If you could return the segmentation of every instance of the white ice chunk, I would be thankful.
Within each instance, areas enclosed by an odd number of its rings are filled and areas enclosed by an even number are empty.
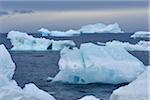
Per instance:
[[[26,86],[22,89],[19,87],[15,81],[10,81],[9,83],[4,86],[0,87],[0,100],[56,100],[54,97],[45,92],[46,91],[41,90],[33,84],[32,83],[28,84],[26,84]]]
[[[32,36],[27,34],[27,33],[16,31],[10,31],[7,36],[8,39],[10,39],[13,46],[11,49],[12,50],[47,50],[48,46],[52,43],[52,41],[44,38],[35,38]]]
[[[90,43],[86,43],[81,45],[80,49],[75,48],[72,50],[66,48],[61,51],[61,57],[59,61],[59,66],[60,72],[54,77],[53,81],[70,82],[68,83],[79,84],[98,83],[107,83],[114,84],[130,82],[137,78],[138,75],[143,71],[145,67],[142,62],[130,54],[124,49],[119,47],[100,46]]]
[[[144,31],[140,31],[136,32],[132,35],[131,34],[131,38],[150,38],[150,32]]]
[[[110,100],[150,100],[150,67],[148,67],[136,80],[125,86],[121,87],[118,89],[114,90],[110,98]]]
[[[23,91],[24,95],[28,95],[29,96],[34,97],[40,100],[55,100],[55,98],[54,97],[50,95],[46,92],[42,90],[41,90],[33,84],[31,82],[30,84],[26,84],[24,88],[23,87]]]
[[[11,58],[11,57],[9,53],[6,49],[4,45],[0,45],[0,74],[6,76],[6,79],[7,77],[10,81],[12,79],[15,69],[15,65]]]
[[[12,50],[48,50],[46,49],[55,50],[60,50],[64,48],[65,47],[74,47],[76,44],[71,40],[66,40],[56,41],[43,38],[36,38],[32,36],[27,34],[27,33],[16,31],[10,31],[7,36],[8,39],[10,39],[13,46],[11,49]]]
[[[116,47],[120,47],[124,48],[129,51],[150,51],[150,41],[140,41],[136,44],[130,44],[129,42],[125,42],[115,41],[115,40],[111,42],[106,42],[106,44],[104,45]],[[99,44],[99,43],[98,42],[98,44]],[[101,43],[100,42],[100,44],[101,44]]]
[[[80,100],[99,100],[101,99],[94,97],[96,96],[90,95],[86,96],[85,96],[79,99]]]
[[[82,27],[80,27],[82,28],[78,30],[82,33],[124,33],[120,28],[118,24],[119,23],[117,23],[106,25],[102,23],[98,23],[96,24],[87,25]]]
[[[55,100],[55,98],[50,95],[49,94],[42,90],[41,90],[33,84],[30,84],[26,85],[24,89],[22,89],[17,85],[16,81],[12,80],[13,75],[15,70],[15,64],[13,62],[9,53],[5,47],[4,45],[0,45],[0,100]]]
[[[43,35],[41,36],[47,36],[51,33],[50,32],[49,30],[45,28],[42,28],[37,31],[41,34]]]

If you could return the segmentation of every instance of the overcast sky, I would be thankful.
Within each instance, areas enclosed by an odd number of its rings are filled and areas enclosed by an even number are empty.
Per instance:
[[[148,30],[148,13],[150,9],[149,8],[148,0],[147,1],[139,0],[129,0],[124,1],[120,0],[98,0],[87,2],[83,1],[72,1],[74,0],[68,1],[60,0],[54,1],[50,0],[38,1],[37,0],[27,1],[21,0],[20,2],[15,0],[8,0],[6,1],[0,0],[0,32],[8,32],[11,30],[16,30],[30,32],[37,32],[37,29],[43,27],[47,28],[51,30],[67,30],[71,28],[74,29],[79,29],[82,25],[98,23],[102,23],[109,24],[117,22],[124,31],[129,32],[133,32],[141,30],[146,31]]]

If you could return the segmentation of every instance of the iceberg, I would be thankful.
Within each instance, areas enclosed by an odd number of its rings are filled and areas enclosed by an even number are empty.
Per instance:
[[[80,46],[80,49],[76,48],[71,49],[65,48],[60,52],[61,56],[59,62],[59,68],[60,70],[56,76],[54,77],[53,82],[57,81],[74,84],[79,84],[98,83],[104,83],[113,84],[126,83],[130,82],[136,79],[138,75],[139,75],[143,72],[145,68],[144,64],[135,57],[128,53],[125,49],[120,47],[100,46],[90,43],[85,43]]]
[[[150,32],[146,31],[140,31],[136,32],[132,35],[131,34],[131,38],[150,38]]]
[[[138,78],[129,84],[125,86],[121,87],[120,88],[113,91],[112,95],[111,95],[109,100],[150,100],[150,65]]]
[[[96,23],[98,24],[86,25],[82,27],[80,27],[82,28],[78,30],[82,33],[124,33],[120,28],[118,23],[117,23],[106,25],[102,23]]]
[[[71,36],[80,34],[80,32],[75,30],[69,29],[71,30],[65,31],[51,31],[50,34],[52,36]]]
[[[85,96],[79,99],[80,100],[99,100],[101,99],[94,97],[96,96],[90,95],[86,96]]]
[[[110,42],[106,42],[105,45],[110,46],[117,47],[121,47],[127,50],[128,51],[150,51],[150,41],[140,41],[136,44],[131,44],[128,42],[122,42],[114,40]],[[103,43],[97,43],[101,45]]]
[[[52,43],[52,41],[44,38],[35,38],[32,36],[27,34],[27,33],[16,31],[10,31],[7,36],[8,39],[10,39],[13,46],[11,49],[12,50],[47,50],[48,46]]]
[[[94,33],[124,33],[119,26],[119,24],[117,23],[106,25],[102,23],[98,23],[96,24],[86,25],[81,27],[80,29],[76,30],[71,29],[66,31],[61,31],[55,30],[49,31],[48,29],[42,28],[38,31],[44,35],[42,36],[46,35],[46,37],[49,33],[50,36],[61,36],[59,37],[67,36],[71,36],[83,34]]]
[[[37,31],[43,36],[47,36],[51,33],[50,32],[49,30],[45,28],[42,28]]]
[[[13,62],[9,53],[5,47],[4,45],[0,45],[0,100],[55,100],[55,98],[47,93],[45,91],[41,90],[32,83],[26,84],[24,88],[22,89],[18,86],[15,80],[12,80],[13,75],[15,70],[15,64]]]
[[[64,48],[65,46],[68,47],[74,47],[76,44],[71,40],[66,40],[56,41],[43,38],[36,38],[32,36],[27,34],[27,33],[16,31],[10,31],[7,36],[8,39],[10,39],[13,46],[11,49],[12,50],[49,50],[47,49],[56,50],[60,50]]]

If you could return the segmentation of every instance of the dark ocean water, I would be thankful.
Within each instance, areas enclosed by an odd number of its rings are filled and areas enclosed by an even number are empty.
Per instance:
[[[58,63],[60,55],[59,56],[59,51],[10,51],[11,45],[10,41],[6,39],[6,34],[0,34],[0,44],[5,44],[5,45],[8,49],[12,57],[12,58],[16,65],[16,70],[13,78],[18,82],[19,86],[23,87],[27,83],[35,83],[39,88],[44,90],[55,96],[57,100],[75,100],[83,96],[88,95],[94,95],[99,98],[103,100],[108,100],[113,90],[118,88],[121,86],[126,85],[124,84],[113,85],[107,84],[97,84],[79,85],[75,85],[59,83],[53,83],[49,81],[47,81],[47,77],[49,76],[54,77],[57,73],[59,71],[58,67]],[[129,42],[134,44],[138,42],[138,41],[142,39],[134,39],[130,38],[130,34],[95,34],[91,35],[85,35],[69,37],[45,37],[49,39],[60,40],[71,39],[75,41],[78,47],[81,43],[91,42],[95,43],[100,41],[101,42],[106,42],[112,40],[128,41]],[[146,65],[150,64],[149,63],[149,54],[148,52],[136,51],[129,52],[140,60]],[[39,35],[35,34],[32,36],[39,37],[41,37]],[[148,39],[144,39],[142,40],[146,40]]]

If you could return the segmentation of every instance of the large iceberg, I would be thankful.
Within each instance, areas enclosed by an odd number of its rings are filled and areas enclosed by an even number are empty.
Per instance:
[[[51,33],[50,32],[49,30],[45,28],[42,28],[37,31],[43,36],[47,36]]]
[[[85,96],[79,99],[80,100],[100,100],[102,99],[96,98],[96,97],[92,95],[87,95],[89,96]]]
[[[87,25],[82,27],[80,27],[82,28],[78,30],[82,33],[124,33],[120,28],[118,24],[119,23],[117,23],[106,25],[102,23],[98,23],[96,24]]]
[[[71,49],[65,48],[61,51],[61,57],[59,61],[59,68],[60,70],[58,74],[54,77],[53,81],[58,81],[70,83],[75,84],[79,84],[98,83],[103,83],[116,84],[130,82],[136,79],[139,74],[145,69],[145,67],[142,62],[130,54],[123,48],[119,47],[101,46],[96,45],[91,43],[86,43],[81,45],[80,49],[75,48]]]
[[[11,49],[12,50],[45,50],[49,49],[54,50],[60,50],[64,48],[65,47],[74,47],[75,45],[75,43],[71,40],[66,40],[56,41],[43,38],[36,38],[31,35],[28,35],[27,33],[16,31],[10,31],[7,36],[8,39],[10,39],[13,46]]]
[[[136,32],[132,35],[131,34],[131,38],[150,38],[150,32],[144,31],[140,31]]]
[[[128,42],[122,42],[114,40],[113,41],[104,43],[105,45],[109,46],[120,47],[124,48],[128,51],[150,51],[150,41],[140,41],[136,44],[131,44]],[[98,42],[98,44],[102,45],[101,44],[103,43],[99,42],[101,43]]]
[[[28,84],[27,83],[23,89],[22,89],[18,86],[15,80],[12,80],[13,74],[14,74],[15,66],[15,65],[12,60],[10,55],[6,49],[4,45],[0,45],[0,100],[55,100],[55,98],[47,93],[45,91],[41,90],[33,84],[32,83]]]
[[[98,23],[96,24],[86,25],[81,27],[80,29],[76,30],[72,30],[72,29],[65,31],[56,31],[58,30],[54,31],[53,30],[51,31],[47,30],[49,29],[41,28],[40,33],[44,34],[45,35],[46,33],[46,36],[48,32],[50,36],[70,36],[82,34],[84,34],[88,33],[86,34],[91,33],[123,33],[125,32],[120,29],[122,28],[120,28],[118,23],[117,23],[106,25],[102,23]]]
[[[8,39],[10,39],[13,46],[11,49],[12,50],[47,50],[47,49],[52,42],[53,41],[43,38],[35,38],[31,35],[28,35],[27,33],[16,31],[10,31],[7,36]]]
[[[118,89],[113,91],[112,96],[111,94],[110,100],[150,100],[150,65],[136,80],[125,86],[121,87]]]

